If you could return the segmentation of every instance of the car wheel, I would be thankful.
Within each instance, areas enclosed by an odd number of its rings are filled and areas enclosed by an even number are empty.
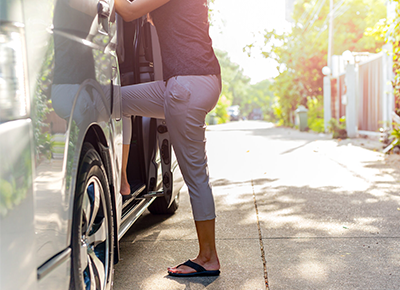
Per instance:
[[[114,244],[113,217],[113,211],[111,205],[109,187],[106,174],[100,156],[90,143],[85,143],[81,155],[74,202],[71,244],[72,253],[71,276],[71,280],[70,289],[82,290],[83,289],[101,289],[107,290],[112,288],[114,255],[113,248]]]
[[[154,201],[148,208],[149,211],[153,214],[174,214],[178,208],[179,204],[180,192],[178,192],[178,193],[175,197],[170,207],[168,207],[168,205],[164,197],[159,197],[156,199]]]

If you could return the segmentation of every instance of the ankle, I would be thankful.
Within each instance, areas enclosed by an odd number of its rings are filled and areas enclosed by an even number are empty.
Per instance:
[[[126,185],[124,184],[129,184],[127,179],[127,175],[122,173],[121,176],[121,184]]]
[[[219,260],[216,251],[201,251],[198,255],[196,259],[197,259],[203,263],[205,264],[208,263],[219,263]]]

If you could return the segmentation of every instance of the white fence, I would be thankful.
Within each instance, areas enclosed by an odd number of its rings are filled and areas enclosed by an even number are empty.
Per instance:
[[[347,122],[356,126],[355,130],[349,127],[350,131],[354,131],[362,135],[370,135],[374,132],[378,133],[380,128],[389,129],[391,125],[392,112],[395,108],[395,106],[391,83],[392,77],[392,64],[391,55],[387,53],[387,48],[377,54],[353,53],[354,61],[344,64],[341,56],[333,56],[333,82],[336,86],[332,86],[331,105],[332,117],[339,118],[341,112],[345,113]],[[350,101],[355,102],[355,108],[350,110],[348,107]]]

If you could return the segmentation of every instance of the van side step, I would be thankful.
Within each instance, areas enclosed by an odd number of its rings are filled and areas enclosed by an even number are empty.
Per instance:
[[[140,181],[136,181],[138,180],[131,182],[131,194],[128,196],[123,196],[123,209],[134,199],[141,193],[145,190],[146,186],[145,184]]]
[[[137,199],[146,199],[156,197],[161,197],[165,196],[165,195],[164,191],[152,191],[154,192],[150,192],[142,195],[136,198]]]

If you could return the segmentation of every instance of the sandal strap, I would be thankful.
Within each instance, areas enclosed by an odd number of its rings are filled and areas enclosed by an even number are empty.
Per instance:
[[[198,264],[190,260],[189,260],[184,263],[180,264],[178,267],[182,265],[188,266],[189,267],[195,270],[197,271],[195,272],[205,272],[206,270],[205,268]]]

